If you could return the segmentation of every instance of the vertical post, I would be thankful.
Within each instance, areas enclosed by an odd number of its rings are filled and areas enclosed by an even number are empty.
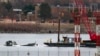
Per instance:
[[[58,13],[58,44],[60,41],[60,14],[59,9],[60,5],[57,5]]]
[[[58,20],[58,44],[60,41],[60,17]]]
[[[76,56],[80,56],[80,48],[79,50],[80,44],[80,17],[76,15],[75,15],[74,19],[75,23],[75,30],[74,28],[75,32],[75,41],[74,45],[75,45],[74,55]]]

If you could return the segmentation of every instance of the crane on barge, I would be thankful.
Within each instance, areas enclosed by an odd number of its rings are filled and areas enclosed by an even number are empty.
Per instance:
[[[96,36],[100,36],[100,34],[97,34],[97,32],[94,32],[91,27],[90,22],[87,15],[87,9],[83,2],[83,0],[72,0],[73,4],[74,4],[73,9],[71,14],[74,19],[75,25],[75,29],[74,34],[75,32],[75,36],[74,40],[76,41],[71,42],[67,42],[69,38],[68,39],[65,37],[63,38],[65,38],[63,42],[61,42],[59,38],[60,30],[60,18],[59,16],[58,23],[58,42],[50,42],[52,41],[48,42],[44,42],[45,45],[49,46],[53,47],[51,46],[60,47],[74,47],[74,45],[77,50],[80,46],[83,47],[95,47],[96,46],[97,38],[100,38]],[[84,24],[86,29],[87,29],[87,33],[88,32],[90,36],[90,40],[86,41],[88,40],[84,40],[83,43],[81,42],[80,33],[80,24],[81,22],[79,21],[83,21]],[[93,12],[93,15],[96,17],[96,21],[100,22],[100,20],[98,19],[97,19],[99,15],[97,16],[94,15],[98,14],[99,13]],[[100,42],[99,41],[100,39],[98,41],[98,45]],[[100,31],[97,27],[98,30],[96,31]],[[97,25],[99,25],[98,23]]]
[[[72,12],[72,17],[74,18],[75,24],[75,56],[80,56],[80,49],[79,51],[80,43],[80,20],[82,20],[82,22],[83,22],[90,37],[90,41],[93,42],[95,42],[97,47],[98,45],[100,48],[100,12],[98,11],[91,11],[93,12],[93,16],[96,17],[96,32],[94,32],[91,28],[90,22],[87,15],[87,10],[83,2],[83,0],[74,0],[72,1],[74,4],[74,10]],[[87,43],[87,42],[86,41],[86,43]],[[90,42],[90,44],[91,44],[91,43]],[[99,51],[98,50],[98,52],[99,52]],[[97,53],[97,55],[98,55],[98,54]]]

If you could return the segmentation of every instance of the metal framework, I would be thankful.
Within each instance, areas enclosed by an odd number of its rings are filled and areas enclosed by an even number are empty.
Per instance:
[[[96,56],[100,56],[99,52],[100,54],[100,11],[97,11],[93,13],[94,17],[96,17],[96,36],[97,37],[96,40],[97,38],[96,42],[97,50]]]
[[[100,12],[94,12],[92,11],[95,18],[96,16],[96,31],[95,33],[91,27],[90,22],[87,15],[87,9],[83,2],[83,0],[72,0],[73,4],[74,2],[74,7],[72,13],[72,15],[74,19],[75,23],[75,56],[80,56],[80,48],[79,50],[80,44],[80,20],[82,20],[88,33],[90,36],[91,41],[95,41],[97,44],[97,46],[100,46]],[[98,50],[98,52],[99,52],[99,51]]]

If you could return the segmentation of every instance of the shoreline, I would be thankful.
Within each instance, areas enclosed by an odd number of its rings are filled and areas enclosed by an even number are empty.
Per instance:
[[[31,23],[12,23],[14,24],[10,23],[0,23],[0,33],[34,33],[38,34],[39,33],[44,33],[42,34],[47,33],[51,33],[49,34],[54,33],[58,33],[58,24],[56,23],[52,24],[54,23],[41,23],[37,24]],[[62,33],[66,33],[64,34],[69,33],[67,34],[71,33],[74,33],[74,24],[65,23],[61,23],[61,25],[60,29],[61,27],[60,32]],[[83,33],[83,34],[88,32],[84,29],[83,25],[81,28],[81,33]]]
[[[39,33],[29,32],[31,33],[27,32],[0,32],[0,34],[7,34],[5,33],[10,34],[59,34],[57,33],[45,33],[47,32],[43,33]],[[75,34],[73,33],[59,33],[62,34]],[[87,33],[79,33],[82,34],[89,34]]]

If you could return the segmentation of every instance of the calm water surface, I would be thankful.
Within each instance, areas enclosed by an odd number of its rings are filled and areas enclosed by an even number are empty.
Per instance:
[[[49,47],[43,44],[45,42],[50,39],[52,39],[53,42],[56,42],[57,40],[57,34],[8,34],[4,33],[2,34],[1,32],[0,37],[0,56],[74,56],[74,47]],[[81,52],[81,56],[85,56],[83,55],[88,56],[94,56],[96,51],[96,48],[82,48],[84,47],[80,48]],[[12,40],[17,42],[18,46],[11,46],[13,47],[2,46],[4,45],[6,41],[9,41],[7,40]],[[20,45],[26,44],[29,43],[34,43],[35,41],[38,45],[39,46],[34,46],[30,47],[26,46],[19,46]],[[82,41],[83,40],[88,40],[89,39],[89,35],[87,34],[81,34]],[[61,34],[60,37],[61,41],[62,39],[63,36],[74,37],[74,34]]]

